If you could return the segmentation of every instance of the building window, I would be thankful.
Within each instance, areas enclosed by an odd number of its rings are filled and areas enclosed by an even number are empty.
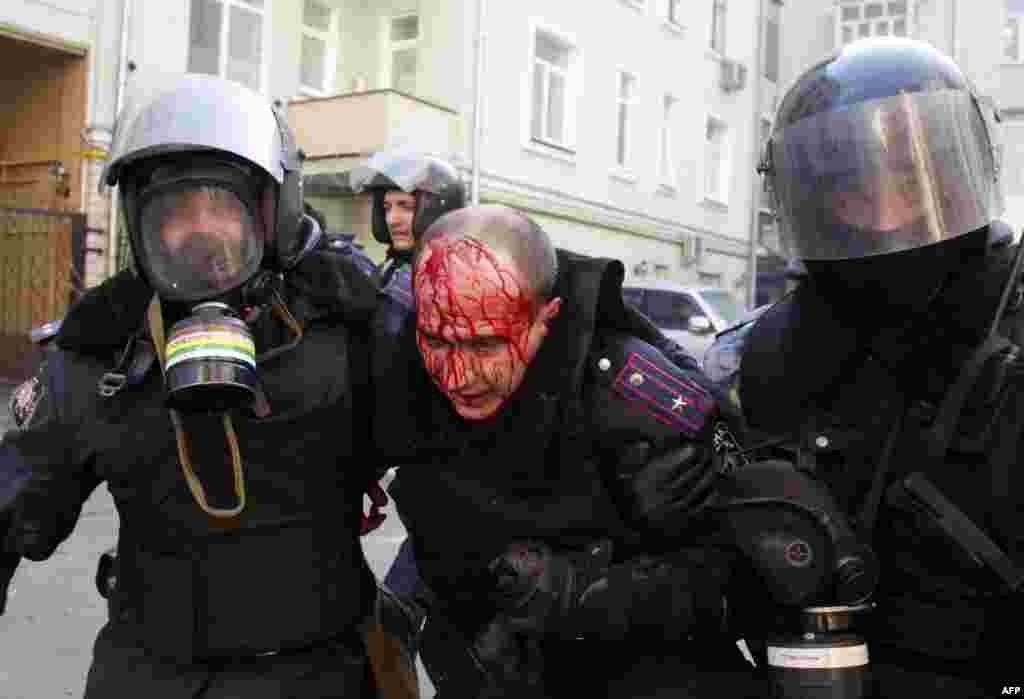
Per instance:
[[[666,9],[666,19],[669,23],[679,27],[683,27],[683,17],[682,0],[666,0],[667,4]]]
[[[1022,29],[1024,29],[1024,0],[1005,0],[1005,21],[1002,39],[1002,50],[1004,61],[1012,63],[1019,63],[1024,62],[1024,48],[1022,48]]]
[[[268,0],[191,0],[188,66],[188,71],[221,76],[260,91],[265,89],[266,52],[264,38]]]
[[[321,0],[305,0],[303,10],[301,59],[300,70],[300,87],[303,92],[314,95],[323,95],[329,93],[333,88],[336,63],[337,28],[336,23],[337,11]]]
[[[779,74],[779,38],[780,26],[777,20],[768,19],[765,24],[764,51],[764,76],[769,82],[777,83]]]
[[[420,31],[420,18],[418,14],[406,14],[391,18],[389,27],[390,59],[390,84],[393,89],[410,94],[415,94],[417,78]]]
[[[665,94],[663,98],[662,105],[662,113],[659,143],[659,162],[658,167],[659,177],[662,183],[671,186],[676,186],[676,175],[675,160],[673,150],[673,125],[675,106],[678,100],[674,96]]]
[[[531,136],[533,140],[565,148],[572,147],[572,71],[576,53],[574,47],[563,39],[543,30],[537,30],[534,36],[532,97]]]
[[[630,163],[631,133],[635,107],[636,91],[636,79],[634,75],[621,71],[618,73],[617,92],[617,127],[616,164],[621,168],[626,169]]]
[[[714,51],[721,55],[725,55],[726,25],[726,0],[711,0],[712,4],[711,30],[710,37],[710,48]]]
[[[908,0],[842,0],[836,9],[838,14],[837,27],[838,34],[837,41],[840,46],[862,38],[876,36],[908,36]]]
[[[730,175],[729,150],[729,129],[725,122],[713,116],[709,116],[706,121],[705,136],[705,150],[704,197],[709,200],[724,204],[728,204],[728,195]]]

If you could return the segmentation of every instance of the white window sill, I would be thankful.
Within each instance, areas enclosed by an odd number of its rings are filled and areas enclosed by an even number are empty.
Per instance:
[[[706,207],[711,209],[724,211],[729,209],[729,203],[714,196],[705,194],[701,204]]]
[[[551,145],[531,138],[522,144],[523,150],[539,155],[574,165],[576,164],[576,154],[575,150],[563,146]]]
[[[609,174],[610,177],[617,180],[631,184],[636,184],[638,178],[637,178],[636,174],[629,170],[616,166]]]
[[[644,12],[646,8],[646,0],[637,1],[635,0],[619,0],[622,4],[640,13]]]
[[[662,28],[665,32],[680,38],[685,38],[686,34],[686,27],[664,18],[661,23]]]
[[[321,90],[306,86],[299,86],[299,96],[307,98],[319,98],[328,96],[329,91],[325,90]]]

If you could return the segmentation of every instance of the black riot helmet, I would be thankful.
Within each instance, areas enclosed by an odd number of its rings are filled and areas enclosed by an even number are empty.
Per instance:
[[[384,203],[385,194],[389,191],[399,190],[416,196],[416,207],[413,220],[412,232],[414,239],[418,240],[430,225],[444,214],[466,206],[466,189],[456,169],[447,160],[404,148],[399,148],[378,153],[353,169],[349,175],[351,188],[357,192],[367,191],[372,193],[372,233],[379,242],[390,245],[392,241],[386,219]]]
[[[947,56],[925,42],[896,38],[874,38],[851,43],[801,74],[782,99],[761,166],[773,195],[780,224],[780,235],[786,255],[806,262],[813,276],[816,264],[869,258],[922,249],[961,237],[985,227],[1001,213],[1003,204],[999,181],[999,150],[995,141],[995,110],[980,100],[959,67]]]
[[[281,272],[293,266],[309,248],[318,231],[314,223],[304,217],[301,173],[302,157],[282,114],[260,95],[239,84],[213,76],[188,74],[176,76],[169,84],[153,86],[118,116],[112,153],[103,178],[106,184],[119,186],[123,222],[128,232],[133,266],[162,298],[171,301],[193,302],[219,297],[251,280],[261,268]]]

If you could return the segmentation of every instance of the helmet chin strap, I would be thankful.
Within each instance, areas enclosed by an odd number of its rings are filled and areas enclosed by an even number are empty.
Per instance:
[[[181,414],[175,408],[168,408],[175,432],[180,466],[193,497],[201,509],[210,516],[220,518],[232,518],[238,516],[246,506],[246,494],[243,470],[238,442],[230,414],[226,412],[221,416],[228,446],[231,454],[235,493],[238,503],[234,508],[227,509],[211,507],[208,502],[205,489],[193,470],[188,438],[184,428]],[[162,312],[159,297],[154,295],[149,305],[147,313],[150,331],[159,360],[162,372],[166,372],[166,342]]]

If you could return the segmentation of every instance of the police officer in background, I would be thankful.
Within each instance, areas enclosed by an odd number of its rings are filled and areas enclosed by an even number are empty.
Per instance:
[[[734,390],[753,437],[747,447],[769,444],[788,451],[800,469],[827,485],[880,557],[880,585],[866,633],[876,696],[980,697],[1019,669],[1019,660],[1006,639],[1019,632],[1024,522],[1020,516],[1024,483],[1018,467],[1024,415],[1020,344],[1024,336],[1020,248],[1009,244],[1008,226],[995,219],[1002,211],[995,116],[953,61],[926,43],[889,37],[854,42],[804,72],[782,99],[762,167],[774,195],[787,254],[803,262],[807,275],[796,290],[746,324],[721,335],[708,353],[706,368],[723,387]]]
[[[401,325],[413,307],[411,275],[411,261],[417,241],[431,224],[446,213],[466,205],[465,187],[456,169],[447,161],[409,148],[398,148],[379,152],[350,172],[350,184],[356,192],[370,192],[372,212],[371,225],[374,239],[387,245],[386,258],[373,275],[380,288],[380,302],[374,317],[375,351],[389,355],[376,363],[387,373],[392,362],[390,356]],[[384,580],[385,587],[399,594],[409,596],[416,594],[418,578],[412,541],[406,537]],[[371,493],[371,503],[377,508],[387,502],[382,493]]]
[[[376,241],[387,245],[386,258],[377,270],[375,278],[384,296],[382,302],[387,308],[379,316],[386,332],[394,335],[404,316],[412,307],[410,264],[417,241],[431,224],[444,214],[466,205],[466,189],[457,171],[448,161],[404,147],[380,152],[354,168],[348,177],[353,191],[370,193],[372,197],[371,231]]]
[[[665,356],[678,350],[622,299],[623,266],[617,261],[584,257],[554,248],[545,232],[525,215],[503,206],[476,206],[448,213],[427,229],[413,262],[416,310],[396,340],[400,359],[376,386],[383,396],[409,396],[386,406],[388,420],[375,420],[380,444],[401,467],[389,491],[415,545],[420,575],[434,597],[419,651],[442,697],[674,696],[749,696],[728,683],[744,681],[711,670],[743,668],[734,645],[719,645],[730,556],[698,522],[716,478],[708,434],[718,406],[696,361],[684,353],[676,365]]]
[[[71,532],[86,498],[104,480],[120,513],[115,613],[97,637],[85,697],[363,697],[374,687],[362,631],[373,612],[377,589],[358,542],[362,497],[372,472],[365,460],[353,458],[367,429],[354,405],[371,397],[366,390],[368,321],[375,304],[375,287],[349,259],[328,250],[314,220],[302,214],[301,157],[282,115],[252,91],[217,77],[187,75],[120,116],[105,182],[120,185],[123,221],[131,245],[132,267],[90,291],[71,309],[37,379],[22,429],[9,431],[0,445],[0,519],[4,552],[44,561]]]

